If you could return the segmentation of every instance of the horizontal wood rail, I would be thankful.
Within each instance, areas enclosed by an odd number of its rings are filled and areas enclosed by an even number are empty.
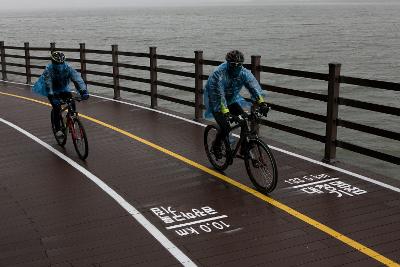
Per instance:
[[[270,121],[265,120],[261,120],[262,125],[264,125],[273,128],[283,131],[287,132],[304,137],[310,139],[321,142],[321,143],[325,143],[325,136],[319,135],[314,133],[299,129],[289,126]]]
[[[50,47],[30,47],[29,49],[32,51],[50,51]]]
[[[295,96],[304,98],[309,99],[327,102],[328,96],[326,95],[315,93],[304,91],[286,88],[275,86],[269,85],[262,83],[264,84],[261,84],[264,89],[268,91],[275,92],[283,94]]]
[[[80,49],[78,48],[58,48],[57,46],[57,50],[59,51],[66,52],[80,52]]]
[[[6,67],[7,66],[22,67],[24,68],[27,66],[25,64],[13,63],[6,63]]]
[[[303,71],[299,70],[295,70],[280,68],[273,67],[261,66],[261,71],[264,72],[278,74],[289,76],[299,77],[312,79],[319,80],[328,81],[328,75],[326,74],[311,72]]]
[[[134,69],[148,71],[150,71],[150,67],[146,66],[135,65],[122,63],[118,63],[118,67],[121,68]]]
[[[303,111],[296,109],[286,107],[274,104],[270,104],[271,108],[275,111],[277,111],[293,115],[309,119],[321,122],[326,123],[326,116],[309,112]]]
[[[355,100],[343,98],[339,98],[338,101],[340,105],[343,105],[362,109],[367,110],[373,111],[381,113],[391,114],[392,115],[399,116],[400,114],[400,108],[398,108],[382,105],[366,102]]]
[[[180,90],[190,92],[194,92],[195,90],[196,89],[186,86],[179,85],[167,82],[159,81],[157,81],[157,85],[163,86],[166,87]]]
[[[139,57],[144,57],[149,58],[149,54],[147,53],[140,53],[130,52],[126,52],[118,51],[118,55],[126,56]]]
[[[378,89],[384,89],[389,90],[400,91],[400,84],[398,83],[389,82],[373,80],[357,78],[349,77],[345,76],[341,76],[340,79],[340,83],[349,84],[367,87],[370,87]]]
[[[194,64],[195,59],[191,58],[180,57],[172,56],[163,55],[157,54],[157,59],[173,61],[181,62],[192,63]]]
[[[400,141],[400,133],[398,133],[391,131],[378,128],[364,125],[357,123],[351,122],[346,120],[338,119],[338,126],[344,127],[350,129],[351,129],[370,134],[395,140]]]
[[[195,73],[191,73],[187,72],[174,70],[162,68],[157,68],[157,72],[162,73],[164,73],[179,76],[187,77],[192,78],[196,78]]]
[[[176,103],[188,106],[195,107],[195,104],[192,102],[180,99],[179,99],[172,97],[160,94],[157,94],[157,98],[165,100]]]
[[[31,60],[50,61],[50,56],[30,55],[35,52],[59,50],[68,53],[79,53],[79,58],[66,58],[70,62],[79,63],[81,75],[88,85],[96,86],[113,89],[115,98],[119,98],[120,91],[151,96],[151,108],[158,108],[157,99],[160,99],[195,108],[195,120],[202,120],[204,107],[203,100],[203,88],[204,82],[209,76],[203,73],[203,66],[219,66],[221,61],[203,59],[203,51],[196,51],[193,58],[173,56],[158,54],[155,47],[151,47],[148,53],[141,53],[125,51],[119,51],[117,45],[113,45],[111,50],[87,49],[84,43],[80,44],[79,48],[57,48],[55,43],[51,43],[48,47],[30,47],[28,42],[22,46],[6,46],[2,40],[0,43],[1,75],[3,80],[8,80],[7,75],[25,76],[27,84],[31,83],[31,77],[39,77],[38,74],[31,73],[31,69],[44,69],[46,65],[36,64],[30,64]],[[325,124],[326,134],[322,135],[270,121],[263,120],[261,124],[283,131],[317,141],[325,144],[324,161],[331,162],[335,160],[337,147],[396,164],[400,164],[400,158],[364,147],[338,140],[337,135],[338,127],[347,128],[400,142],[400,133],[346,120],[338,117],[340,106],[347,106],[368,111],[400,116],[400,108],[340,97],[340,84],[346,84],[400,92],[400,83],[350,77],[340,74],[341,65],[335,63],[329,64],[329,73],[321,73],[267,66],[262,66],[260,56],[251,56],[251,64],[243,64],[246,68],[250,69],[259,82],[262,73],[268,73],[317,80],[327,82],[327,93],[323,94],[276,86],[264,83],[260,84],[263,89],[272,92],[326,103],[326,110],[323,110],[318,114],[270,103],[273,110],[319,122]],[[195,98],[194,102],[158,93],[158,86],[161,86],[187,92],[194,93]],[[184,71],[158,67],[157,60],[162,60],[192,64],[194,69]],[[183,77],[187,79],[194,79],[194,87],[163,81],[158,78],[158,73]],[[119,85],[120,80],[138,82],[150,85],[148,91]],[[119,62],[129,57],[148,58],[149,62],[148,66]],[[141,70],[149,73],[148,78],[119,74],[121,68],[128,70]],[[92,80],[87,80],[87,75],[102,77],[109,77],[114,79],[112,84],[95,81],[92,76]],[[86,54],[103,55],[109,55],[109,61],[91,60],[86,59]],[[110,67],[110,72],[93,69],[97,66],[105,66]],[[25,68],[24,72],[7,70],[7,67],[20,68]],[[6,58],[11,58],[25,61],[17,62],[7,62]],[[9,51],[24,51],[24,55],[12,53]]]
[[[139,94],[150,96],[151,94],[150,92],[142,90],[135,89],[126,87],[120,86],[120,90],[123,91]]]
[[[343,141],[338,140],[336,141],[337,147],[338,147],[355,152],[361,154],[378,159],[395,164],[399,165],[400,163],[400,157],[398,157],[380,152],[375,150],[370,149],[356,145]]]

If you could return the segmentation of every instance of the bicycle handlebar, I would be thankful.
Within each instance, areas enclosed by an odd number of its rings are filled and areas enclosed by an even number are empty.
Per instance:
[[[83,101],[81,97],[77,97],[73,96],[73,97],[66,99],[60,99],[60,103],[62,104],[66,104],[72,100],[76,101],[78,102]]]

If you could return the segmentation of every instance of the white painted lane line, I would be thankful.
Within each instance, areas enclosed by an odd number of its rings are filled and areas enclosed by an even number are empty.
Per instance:
[[[223,215],[221,216],[215,217],[201,220],[195,221],[188,223],[181,224],[172,226],[166,227],[167,230],[179,228],[186,226],[191,225],[197,224],[205,222],[212,221],[228,217],[227,215]]]
[[[300,155],[274,146],[268,146],[272,149],[285,154],[307,161],[327,168],[346,174],[365,181],[372,183],[390,190],[400,193],[400,188],[384,183],[362,175],[340,168]],[[175,118],[194,124],[204,127],[208,126],[207,125],[185,118],[154,109],[143,106],[109,98],[92,94],[90,94],[91,96],[111,101],[136,107],[148,110],[162,114],[171,117]],[[23,83],[11,82],[0,80],[6,83],[9,83],[23,85],[28,85]],[[235,133],[233,136],[238,137]]]
[[[308,184],[303,184],[291,187],[289,188],[299,188],[307,186],[312,185],[323,183],[335,180],[337,180],[340,178],[330,178],[332,179],[328,179],[315,182],[307,183]]]
[[[11,127],[30,138],[44,147],[65,161],[73,167],[83,174],[109,195],[135,219],[163,246],[184,266],[198,266],[188,257],[166,237],[149,221],[134,207],[129,203],[115,191],[106,184],[96,176],[65,155],[63,154],[40,139],[28,132],[14,124],[4,119],[0,118],[0,122],[1,122]]]

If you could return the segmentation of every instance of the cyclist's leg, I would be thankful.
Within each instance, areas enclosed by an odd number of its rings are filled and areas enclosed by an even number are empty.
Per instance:
[[[225,138],[228,136],[230,129],[230,125],[228,121],[225,117],[221,112],[215,112],[213,114],[216,121],[219,126],[220,130],[216,137],[215,144],[216,146],[220,146],[222,142],[223,138]]]
[[[61,127],[60,123],[61,115],[61,106],[59,101],[57,97],[58,96],[49,95],[48,98],[51,105],[52,105],[53,111],[54,117],[55,115],[54,122],[55,130],[58,131],[59,131]]]
[[[232,115],[237,116],[244,114],[245,112],[240,105],[240,104],[235,102],[228,106],[228,108],[230,111]],[[241,146],[241,148],[239,152],[242,156],[244,153],[245,146]]]

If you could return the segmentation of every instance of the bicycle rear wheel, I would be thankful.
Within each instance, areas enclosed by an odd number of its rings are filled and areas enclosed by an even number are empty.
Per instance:
[[[62,119],[62,115],[58,118],[55,118],[54,112],[53,108],[51,111],[51,118],[52,130],[55,138],[58,144],[59,145],[63,147],[66,143],[67,139],[67,134],[66,127],[63,117]],[[61,130],[64,134],[62,137],[57,137],[56,133],[55,120],[57,119],[60,121],[59,123]]]
[[[88,143],[86,133],[84,128],[82,124],[78,118],[75,117],[71,119],[73,124],[72,126],[71,133],[74,146],[79,158],[83,160],[87,158],[88,154]]]
[[[245,155],[245,163],[247,172],[252,182],[258,191],[264,193],[268,193],[272,192],[275,188],[277,184],[278,174],[276,163],[273,155],[271,150],[265,143],[260,140],[250,141],[250,142],[247,146],[247,151]]]
[[[221,153],[220,155],[216,155],[214,151],[215,146],[215,140],[219,130],[216,126],[212,125],[208,125],[205,129],[204,136],[204,145],[207,156],[209,160],[214,167],[216,169],[220,171],[224,170],[229,166],[230,162],[230,148],[228,143],[226,139],[221,142]]]

